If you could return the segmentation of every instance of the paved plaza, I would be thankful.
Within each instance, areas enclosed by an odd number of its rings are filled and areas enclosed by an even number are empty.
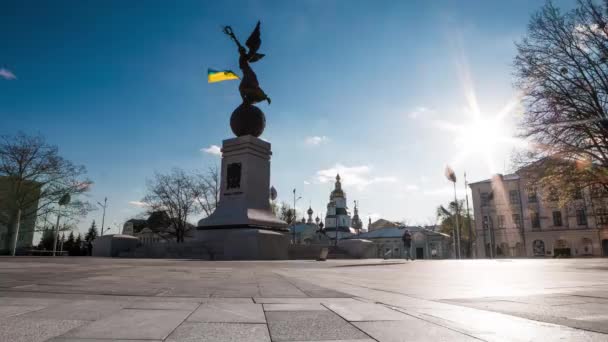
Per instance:
[[[425,261],[408,262],[375,260],[285,261],[269,262],[213,262],[192,260],[116,259],[82,257],[36,258],[4,258],[0,259],[0,341],[51,341],[55,342],[138,341],[495,341],[608,341],[608,259]]]

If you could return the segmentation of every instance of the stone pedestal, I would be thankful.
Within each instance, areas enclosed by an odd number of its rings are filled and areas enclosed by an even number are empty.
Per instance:
[[[269,200],[270,176],[270,158],[271,154],[270,143],[250,135],[229,139],[223,141],[220,192],[220,198],[215,212],[208,217],[199,221],[197,229],[197,238],[208,248],[213,248],[213,254],[222,259],[286,259],[289,242],[287,224],[275,216],[271,210]]]

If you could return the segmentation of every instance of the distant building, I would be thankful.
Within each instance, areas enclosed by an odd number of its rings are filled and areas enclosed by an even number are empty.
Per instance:
[[[370,219],[368,226],[368,231],[373,231],[380,228],[393,227],[398,227],[402,226],[402,225],[396,222],[391,221],[384,219],[379,219],[375,221],[372,223],[370,217],[369,221]]]
[[[11,250],[14,237],[14,232],[17,216],[17,211],[10,197],[13,195],[15,182],[9,177],[3,175],[0,179],[0,254],[7,251]],[[38,198],[40,195],[40,188],[39,183],[27,182],[25,186],[30,187],[27,195],[32,196],[33,200],[29,201],[29,208],[23,208],[18,237],[17,242],[17,248],[32,248],[36,222],[36,214],[38,207]]]
[[[358,234],[360,230],[359,226],[363,227],[358,216],[358,209],[356,209],[355,216],[357,227],[354,227],[347,205],[346,195],[342,188],[340,176],[339,173],[336,177],[335,188],[330,194],[330,200],[327,205],[327,212],[325,218],[324,232],[333,240],[343,238]]]
[[[151,213],[148,219],[130,219],[123,224],[122,235],[130,235],[138,238],[140,242],[145,244],[152,243],[161,243],[175,240],[175,237],[171,234],[172,228],[171,224],[163,211],[158,211]],[[186,241],[193,239],[195,229],[194,225],[188,223],[189,229],[185,237]]]
[[[298,223],[289,227],[290,231],[290,238],[294,237],[294,229],[295,231],[295,243],[298,244],[308,245],[315,244],[321,244],[328,245],[330,242],[329,237],[321,230],[319,226],[320,218],[317,216],[314,222],[312,218],[314,212],[313,212],[312,208],[307,209],[308,219],[302,218],[301,222]]]
[[[412,236],[412,257],[416,259],[443,259],[451,257],[451,236],[436,231],[436,227],[402,226],[394,227],[391,221],[388,226],[377,226],[374,230],[366,232],[356,236],[350,237],[346,239],[363,239],[372,241],[376,247],[376,257],[381,258],[401,258],[405,257],[402,237],[406,228],[409,230]]]
[[[565,205],[560,205],[559,200],[550,189],[539,189],[528,187],[524,174],[497,175],[490,179],[469,184],[472,192],[476,234],[477,257],[516,257],[593,256],[608,255],[608,193],[602,188],[584,189],[575,195],[576,199]]]

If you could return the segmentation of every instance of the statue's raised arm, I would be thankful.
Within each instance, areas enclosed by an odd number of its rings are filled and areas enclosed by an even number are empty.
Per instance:
[[[247,40],[245,44],[249,50],[248,51],[244,48],[236,37],[231,27],[229,26],[224,27],[223,32],[229,36],[237,45],[239,53],[239,66],[243,73],[239,89],[244,104],[254,104],[266,100],[270,104],[271,100],[260,87],[256,75],[249,64],[256,62],[263,58],[264,54],[257,53],[261,45],[261,41],[260,22],[258,21],[257,25]]]

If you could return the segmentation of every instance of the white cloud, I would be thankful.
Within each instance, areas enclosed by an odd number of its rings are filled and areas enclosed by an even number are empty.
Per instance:
[[[408,117],[415,120],[421,116],[428,114],[435,112],[434,111],[428,108],[423,106],[418,106],[420,107],[417,107],[408,114]]]
[[[419,187],[417,185],[413,184],[408,184],[405,186],[405,190],[408,191],[415,191],[419,189]]]
[[[361,190],[369,185],[377,183],[393,183],[398,181],[395,177],[387,176],[373,176],[371,167],[367,165],[348,167],[337,163],[334,167],[327,169],[317,171],[315,179],[320,183],[327,183],[334,182],[337,174],[340,174],[343,185],[347,187],[351,186]]]
[[[329,142],[329,138],[325,136],[310,136],[305,138],[305,144],[311,146],[318,146],[325,143]]]
[[[16,77],[14,73],[9,70],[4,68],[0,68],[0,77],[1,77],[7,80],[12,80],[16,79]]]
[[[215,145],[212,145],[206,148],[202,148],[201,151],[210,154],[220,156],[222,155],[221,149],[219,146]]]
[[[425,195],[432,196],[444,196],[453,195],[453,188],[449,186],[445,186],[447,187],[438,188],[434,189],[426,190],[422,193]]]
[[[149,204],[144,202],[138,201],[130,201],[129,204],[133,206],[141,208],[145,208],[149,206]]]

